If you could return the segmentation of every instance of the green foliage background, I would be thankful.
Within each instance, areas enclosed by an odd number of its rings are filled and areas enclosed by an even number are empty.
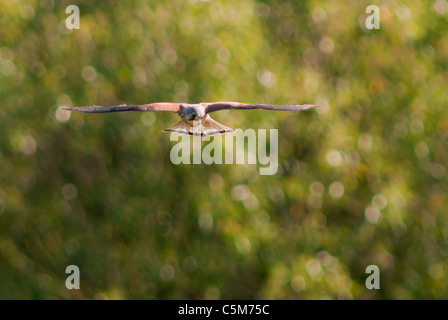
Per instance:
[[[448,218],[447,214],[448,112],[446,104],[448,83],[448,5],[445,0],[421,1],[281,1],[78,1],[0,1],[0,298],[7,299],[448,299]],[[135,104],[163,101],[196,102],[221,100],[278,104],[317,103],[321,109],[298,113],[253,111],[216,113],[215,119],[235,128],[279,128],[279,172],[272,176],[259,176],[257,165],[173,165],[168,155],[175,142],[159,131],[179,120],[174,114],[126,113],[100,115],[70,114],[59,109],[64,106]],[[372,3],[381,7],[381,30],[365,29],[366,7]],[[373,264],[381,269],[381,290],[365,289],[366,267]],[[67,5],[78,5],[81,15],[80,30],[67,31],[65,24]],[[65,289],[67,265],[77,265],[81,271],[81,290]]]

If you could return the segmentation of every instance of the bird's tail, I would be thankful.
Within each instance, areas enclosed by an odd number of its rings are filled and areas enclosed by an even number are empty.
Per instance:
[[[181,134],[196,135],[206,136],[209,135],[215,135],[229,133],[234,131],[233,129],[223,125],[218,122],[214,120],[209,116],[202,122],[198,121],[193,121],[191,126],[189,121],[183,119],[176,124],[162,131],[169,132],[176,132]]]

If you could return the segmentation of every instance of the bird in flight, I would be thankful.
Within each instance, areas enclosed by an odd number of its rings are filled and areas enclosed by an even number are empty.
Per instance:
[[[180,103],[153,103],[141,105],[123,105],[106,107],[100,106],[78,107],[67,107],[62,109],[87,113],[105,113],[131,111],[161,111],[177,113],[182,120],[169,128],[162,130],[168,132],[175,132],[183,134],[196,135],[202,135],[200,136],[223,134],[233,132],[233,129],[223,125],[210,117],[209,113],[221,110],[231,109],[238,110],[251,110],[256,109],[278,111],[301,111],[310,109],[317,106],[309,104],[301,105],[280,105],[258,104],[249,104],[234,102],[216,102],[212,103],[200,103],[196,104]]]

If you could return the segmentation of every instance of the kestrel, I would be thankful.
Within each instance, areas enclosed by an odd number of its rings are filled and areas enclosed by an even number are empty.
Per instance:
[[[133,111],[163,111],[177,113],[181,118],[180,122],[162,131],[169,132],[177,132],[182,134],[197,135],[210,135],[223,134],[233,132],[233,129],[223,125],[212,119],[209,115],[211,112],[228,109],[243,110],[251,110],[255,109],[279,111],[301,111],[310,109],[317,106],[309,104],[301,105],[279,105],[257,104],[249,104],[234,102],[216,102],[212,103],[201,103],[197,104],[179,103],[155,103],[140,105],[128,105],[112,106],[108,107],[98,106],[64,108],[62,109],[87,113],[103,113]]]

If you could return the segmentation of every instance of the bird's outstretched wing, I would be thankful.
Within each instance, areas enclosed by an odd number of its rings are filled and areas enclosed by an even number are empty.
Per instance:
[[[178,113],[182,104],[178,103],[150,103],[152,104],[136,105],[127,105],[111,106],[107,107],[101,106],[76,107],[70,107],[62,108],[65,110],[81,112],[88,113],[107,113],[114,112],[137,111],[161,111]]]
[[[258,104],[249,104],[234,102],[216,102],[214,103],[203,103],[203,105],[206,105],[206,113],[227,109],[246,110],[260,109],[262,110],[285,111],[298,111],[307,110],[318,106],[309,104],[301,105],[280,105]]]

